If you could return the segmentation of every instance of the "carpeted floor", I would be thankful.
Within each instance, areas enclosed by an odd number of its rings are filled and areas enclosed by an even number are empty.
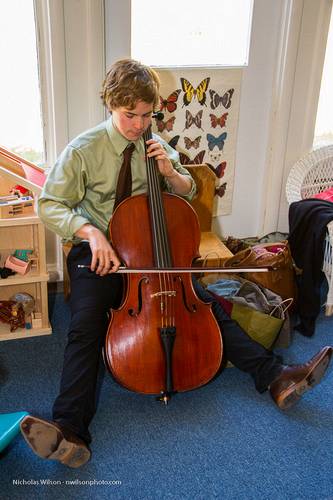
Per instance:
[[[333,500],[333,371],[295,407],[287,412],[281,412],[274,405],[268,393],[261,395],[255,391],[252,380],[234,368],[226,370],[215,380],[204,388],[175,396],[167,407],[155,401],[153,397],[140,395],[126,391],[105,374],[100,395],[99,408],[91,427],[93,437],[91,462],[79,470],[69,469],[55,462],[44,461],[35,456],[19,434],[0,457],[0,499],[130,499],[245,499],[290,499]],[[50,407],[57,392],[69,314],[61,294],[51,294],[50,314],[54,335],[0,343],[0,413],[25,410],[50,419]],[[286,362],[302,362],[313,356],[322,345],[333,344],[333,318],[327,318],[322,314],[319,318],[314,338],[306,338],[296,333],[291,348],[280,351]]]

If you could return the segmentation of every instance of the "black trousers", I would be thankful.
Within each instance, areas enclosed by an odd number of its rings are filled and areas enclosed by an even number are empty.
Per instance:
[[[71,283],[71,294],[70,299],[71,319],[68,336],[68,340],[64,355],[64,361],[59,394],[54,403],[53,410],[53,419],[73,432],[89,443],[91,439],[88,428],[96,410],[96,390],[101,352],[108,324],[108,311],[112,308],[117,308],[122,298],[122,276],[117,274],[112,274],[102,277],[86,268],[77,268],[78,264],[90,265],[91,255],[89,244],[84,242],[72,248],[68,256],[67,262]],[[241,370],[247,372],[253,377],[256,388],[259,392],[264,392],[272,381],[278,376],[282,368],[282,359],[253,340],[233,321],[228,317],[219,303],[215,301],[212,297],[198,282],[194,280],[194,286],[199,297],[206,302],[212,302],[213,312],[220,326],[224,345],[224,355],[235,366]]]

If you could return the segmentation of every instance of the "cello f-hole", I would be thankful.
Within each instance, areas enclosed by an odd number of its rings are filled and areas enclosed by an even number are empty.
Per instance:
[[[142,285],[144,281],[144,284],[148,284],[149,283],[149,279],[148,277],[144,277],[139,281],[138,288],[138,303],[137,310],[136,310],[133,308],[128,309],[128,313],[131,317],[138,316],[140,313],[142,309]]]
[[[195,313],[197,310],[196,306],[195,304],[189,305],[187,301],[186,294],[183,281],[181,277],[182,276],[176,276],[174,279],[174,281],[178,280],[180,283],[182,292],[183,302],[187,310],[191,313]]]

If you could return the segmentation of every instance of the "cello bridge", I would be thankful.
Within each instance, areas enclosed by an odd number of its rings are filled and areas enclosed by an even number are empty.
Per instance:
[[[175,297],[176,295],[176,291],[174,290],[170,290],[168,291],[163,291],[155,293],[150,295],[151,298],[153,298],[161,296]]]

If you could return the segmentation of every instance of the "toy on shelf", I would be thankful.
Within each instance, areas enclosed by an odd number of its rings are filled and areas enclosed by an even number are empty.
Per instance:
[[[19,185],[14,185],[10,190],[10,194],[19,197],[33,196],[33,192],[23,186]]]
[[[17,274],[14,271],[5,267],[0,267],[0,278],[3,279],[7,279],[8,277]]]
[[[0,175],[4,175],[6,178],[18,183],[18,184],[35,193],[40,194],[46,179],[45,170],[44,170],[31,162],[13,153],[7,149],[0,146]]]
[[[35,307],[35,300],[33,296],[25,292],[18,292],[11,296],[8,300],[14,301],[21,304],[23,308],[25,316],[25,329],[37,328],[33,324],[32,320],[33,314]],[[42,327],[41,320],[38,328]]]
[[[34,213],[34,200],[32,196],[25,196],[21,197],[12,195],[10,196],[2,196],[0,199],[0,218],[9,218],[30,215]]]
[[[31,266],[31,262],[29,261],[27,262],[17,258],[12,255],[9,255],[6,260],[5,263],[5,267],[14,271],[22,275],[24,275],[29,271]]]
[[[13,301],[22,305],[24,311],[26,315],[27,315],[31,314],[34,310],[35,306],[35,300],[33,296],[25,292],[18,292],[11,296],[9,300]]]
[[[22,304],[9,300],[0,301],[0,321],[10,324],[10,331],[12,332],[19,328],[25,328],[25,314],[23,309]]]
[[[29,249],[16,249],[14,252],[13,256],[23,261],[27,262],[31,259],[33,252],[33,250]]]
[[[34,214],[34,202],[32,193],[40,194],[46,179],[45,170],[23,158],[0,146],[0,176],[7,181],[15,182],[15,186],[10,189],[12,196],[16,196],[16,199],[2,199],[0,205],[0,218],[7,219],[7,218],[28,216]]]
[[[27,274],[33,267],[35,271],[38,267],[38,256],[33,253],[33,250],[29,249],[19,249],[14,251],[14,253],[8,256],[5,260],[4,267],[22,275]]]
[[[32,320],[32,328],[36,329],[37,328],[41,328],[42,326],[42,314],[39,312],[33,312],[31,316]]]

